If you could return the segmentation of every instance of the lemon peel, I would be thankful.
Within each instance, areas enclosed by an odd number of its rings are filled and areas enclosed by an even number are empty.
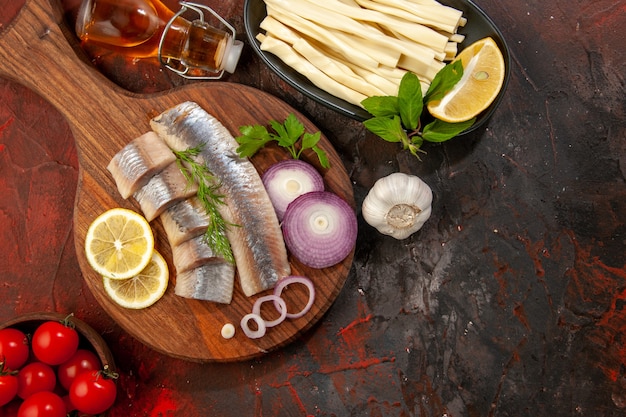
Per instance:
[[[463,76],[452,89],[439,100],[430,101],[427,105],[427,109],[433,117],[449,123],[460,123],[471,119],[487,109],[496,98],[503,86],[505,75],[505,64],[503,54],[492,37],[486,37],[473,43],[459,53],[453,62],[461,60],[464,71]]]

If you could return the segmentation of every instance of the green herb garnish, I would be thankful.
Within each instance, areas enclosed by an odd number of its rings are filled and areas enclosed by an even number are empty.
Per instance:
[[[422,127],[421,118],[424,107],[429,101],[441,99],[463,77],[463,68],[460,60],[443,67],[437,74],[430,85],[427,94],[423,96],[418,76],[408,71],[403,77],[400,84],[397,96],[376,96],[367,98],[360,103],[373,117],[363,122],[364,126],[370,131],[388,142],[399,142],[415,156],[419,158],[418,152],[424,152],[421,148],[424,141],[435,142],[443,142],[453,138],[474,124],[476,117],[462,123],[449,123],[436,119]]]
[[[204,236],[204,240],[215,253],[231,263],[235,263],[234,257],[231,249],[229,241],[226,235],[226,231],[229,226],[237,226],[226,221],[221,215],[218,209],[218,205],[225,204],[223,195],[218,192],[221,185],[217,179],[209,170],[205,164],[200,163],[195,159],[202,151],[203,145],[201,145],[182,151],[174,151],[177,161],[178,166],[190,185],[194,183],[198,185],[197,197],[202,203],[209,218],[209,224]]]
[[[286,148],[294,159],[299,159],[304,150],[309,149],[315,152],[323,168],[329,168],[330,165],[325,151],[317,146],[322,134],[318,132],[312,134],[305,131],[305,127],[297,118],[293,113],[290,113],[283,123],[271,119],[269,123],[273,131],[269,131],[265,126],[259,125],[248,125],[240,127],[241,136],[235,137],[240,146],[237,149],[237,153],[242,157],[251,157],[268,143],[273,141],[277,142],[279,146]]]

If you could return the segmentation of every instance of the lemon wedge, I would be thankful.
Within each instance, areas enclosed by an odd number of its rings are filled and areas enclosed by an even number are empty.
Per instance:
[[[153,251],[151,259],[147,266],[137,275],[131,278],[125,279],[112,279],[107,277],[103,277],[103,283],[105,291],[110,298],[122,307],[133,309],[142,309],[150,306],[160,299],[164,294],[167,288],[169,279],[169,272],[166,261],[157,251]]]
[[[123,279],[130,278],[140,273],[150,262],[154,248],[154,237],[148,221],[142,216],[134,211],[122,208],[114,208],[103,213],[92,222],[87,232],[85,243],[86,258],[93,269],[101,275],[114,279]]]
[[[469,120],[484,111],[495,99],[503,86],[505,73],[505,64],[503,55],[496,43],[491,37],[486,37],[475,42],[460,52],[453,62],[461,60],[464,71],[462,79],[440,100],[434,100],[426,104],[431,116],[450,123],[457,123]]]

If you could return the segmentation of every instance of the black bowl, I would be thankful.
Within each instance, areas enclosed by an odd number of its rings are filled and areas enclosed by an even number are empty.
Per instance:
[[[344,115],[359,121],[367,120],[372,116],[361,107],[347,102],[317,87],[306,78],[290,67],[274,55],[261,50],[260,43],[255,37],[261,31],[260,24],[267,15],[264,0],[245,0],[244,7],[244,23],[248,39],[253,48],[263,61],[287,83],[308,97]],[[500,92],[492,104],[478,116],[475,124],[461,134],[465,134],[477,129],[490,117],[500,103],[506,89],[510,74],[510,55],[508,47],[500,31],[487,14],[470,0],[442,0],[440,3],[453,7],[462,11],[467,19],[467,25],[459,30],[465,37],[459,51],[472,43],[485,37],[492,37],[503,53],[505,64],[505,76],[504,83]]]

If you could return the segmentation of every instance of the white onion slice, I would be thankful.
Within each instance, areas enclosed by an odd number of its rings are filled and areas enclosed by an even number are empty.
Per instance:
[[[265,187],[276,212],[278,219],[282,219],[287,208],[290,203],[302,194],[313,191],[324,191],[324,183],[321,174],[310,164],[301,160],[291,159],[286,159],[271,165],[268,169],[262,176],[262,180]]]
[[[353,249],[356,242],[358,227],[355,212],[345,201],[336,194],[326,191],[314,191],[302,195],[289,204],[282,221],[282,227],[285,243],[290,252],[301,262],[309,267],[321,269],[335,265],[347,257]]]
[[[290,319],[295,319],[299,318],[303,316],[310,310],[313,305],[315,298],[315,289],[313,283],[309,278],[302,276],[288,276],[281,279],[276,285],[274,289],[274,294],[282,300],[281,296],[284,289],[288,286],[292,284],[302,284],[307,287],[309,294],[307,303],[303,309],[296,313],[291,313],[287,312],[286,317]]]
[[[287,316],[287,307],[285,301],[277,295],[271,294],[265,296],[259,297],[255,302],[252,309],[252,314],[256,315],[261,317],[264,322],[266,328],[273,327],[283,322]],[[262,318],[261,313],[261,305],[266,302],[272,301],[280,315],[277,319],[269,321]]]
[[[266,326],[264,321],[258,314],[250,313],[245,315],[242,319],[240,324],[243,331],[246,336],[252,339],[260,338],[264,336],[266,332]],[[255,322],[257,326],[257,330],[253,330],[249,327],[249,323],[251,320]]]
[[[231,323],[227,323],[225,324],[224,324],[221,330],[221,336],[225,339],[230,339],[234,337],[235,333],[235,328],[233,324]]]

